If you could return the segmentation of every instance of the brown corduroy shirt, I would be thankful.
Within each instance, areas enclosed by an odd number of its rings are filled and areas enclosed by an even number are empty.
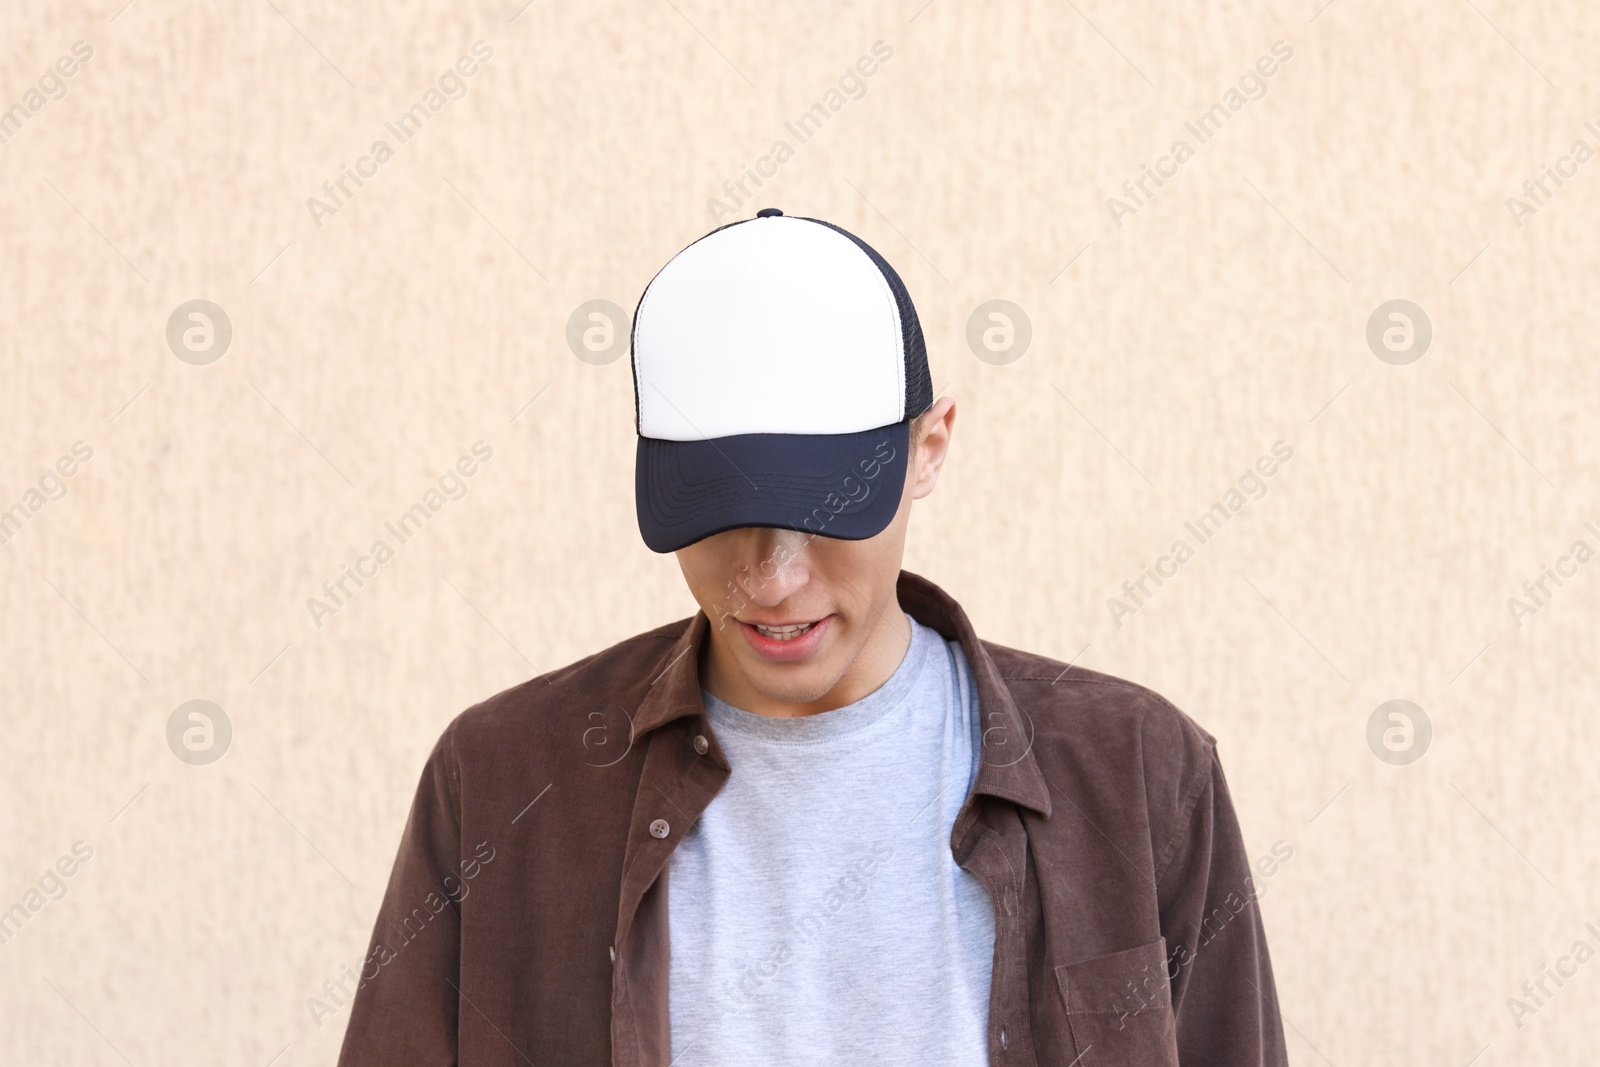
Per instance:
[[[444,730],[423,771],[362,971],[339,1061],[342,1067],[414,1064],[669,1067],[667,859],[731,773],[703,708],[697,664],[711,623],[699,612],[503,692],[462,713]],[[980,766],[951,834],[952,857],[985,885],[994,909],[995,939],[989,1010],[989,1062],[997,1066],[1279,1067],[1288,1061],[1250,864],[1211,736],[1162,697],[1133,683],[980,640],[959,605],[933,583],[902,570],[897,593],[905,611],[962,646],[974,674],[984,730]]]

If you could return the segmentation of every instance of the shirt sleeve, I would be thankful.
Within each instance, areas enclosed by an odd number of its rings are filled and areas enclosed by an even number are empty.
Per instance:
[[[1287,1054],[1265,934],[1250,865],[1220,762],[1212,746],[1207,762],[1199,767],[1184,799],[1188,815],[1179,818],[1177,834],[1157,879],[1161,905],[1161,925],[1168,951],[1168,969],[1180,1065],[1220,1064],[1287,1067]]]
[[[361,1067],[397,1064],[453,1065],[457,1063],[460,901],[465,894],[461,868],[459,782],[454,756],[453,725],[440,737],[423,770],[362,967],[338,1063],[340,1067]]]

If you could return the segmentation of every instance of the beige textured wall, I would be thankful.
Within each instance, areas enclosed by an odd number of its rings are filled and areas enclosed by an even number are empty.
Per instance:
[[[424,754],[453,714],[491,693],[693,609],[672,561],[642,547],[633,521],[631,395],[627,359],[591,365],[567,347],[568,315],[589,299],[631,307],[655,268],[714,222],[706,201],[784,138],[795,152],[738,215],[769,205],[834,220],[874,243],[905,275],[926,326],[936,385],[959,399],[957,446],[939,491],[917,509],[907,564],[955,593],[987,636],[1150,684],[1216,734],[1252,852],[1293,846],[1262,901],[1295,1063],[1592,1064],[1600,962],[1533,1002],[1521,989],[1583,940],[1600,950],[1596,631],[1600,563],[1589,562],[1520,619],[1507,601],[1580,540],[1600,549],[1600,365],[1595,358],[1600,162],[1559,162],[1579,139],[1600,150],[1600,18],[1591,4],[1485,0],[1156,3],[789,5],[673,0],[605,4],[140,0],[89,5],[10,0],[0,8],[0,104],[26,118],[0,149],[0,504],[26,519],[0,546],[0,694],[8,724],[0,802],[0,908],[22,903],[28,919],[0,948],[0,1059],[7,1063],[332,1064],[347,1012],[314,1019],[307,1000],[360,959]],[[351,600],[316,621],[306,605],[479,440],[493,456]],[[1136,612],[1117,619],[1107,605],[1281,439],[1293,457]],[[1434,734],[1421,760],[1392,766],[1368,748],[1368,720],[1391,698],[1422,707]],[[191,766],[168,748],[168,718],[191,699],[224,708],[233,736],[220,761]],[[1394,366],[1368,348],[1367,319],[1394,298],[1420,305],[1433,332],[1421,359]],[[1032,344],[1006,365],[979,360],[966,341],[973,309],[998,298],[1024,309]],[[169,316],[195,298],[224,309],[233,338],[212,363],[180,360],[165,338]],[[480,40],[493,54],[406,144],[385,129]],[[785,130],[881,39],[893,54],[805,145]],[[1186,129],[1281,39],[1293,53],[1205,144]],[[394,152],[338,210],[315,219],[306,202],[383,138]],[[1194,150],[1151,200],[1120,191],[1182,138]],[[1535,211],[1517,219],[1506,203],[1547,164],[1576,172]],[[93,50],[57,99],[27,96],[80,39]],[[44,474],[78,442],[93,455],[59,485]],[[46,872],[77,843],[91,856],[58,884]]]

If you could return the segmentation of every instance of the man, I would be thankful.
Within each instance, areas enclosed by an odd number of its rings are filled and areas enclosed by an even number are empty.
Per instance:
[[[674,553],[700,612],[497,695],[458,716],[443,733],[423,773],[352,1008],[341,1064],[742,1065],[758,1064],[1279,1065],[1288,1062],[1251,870],[1211,736],[1157,694],[1126,681],[979,640],[958,604],[931,582],[899,569],[913,502],[932,493],[950,445],[956,405],[932,395],[922,331],[902,280],[872,248],[834,225],[766,210],[704,236],[674,257],[645,288],[633,321],[638,523],[650,549]]]

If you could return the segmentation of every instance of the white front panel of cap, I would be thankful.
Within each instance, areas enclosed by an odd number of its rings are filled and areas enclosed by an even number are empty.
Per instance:
[[[814,222],[779,216],[753,219],[708,236],[683,250],[654,278],[639,308],[634,339],[641,436],[665,440],[702,440],[749,433],[828,434],[858,432],[901,421],[904,417],[904,355],[898,311],[886,279],[863,250],[843,234]]]

